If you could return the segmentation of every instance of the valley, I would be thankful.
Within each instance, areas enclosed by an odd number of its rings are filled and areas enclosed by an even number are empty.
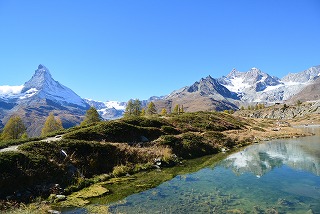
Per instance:
[[[3,126],[12,114],[20,116],[25,125],[29,138],[0,141],[0,168],[1,172],[0,189],[0,210],[22,209],[24,203],[44,210],[89,205],[94,198],[104,195],[110,195],[108,203],[122,198],[137,191],[142,191],[168,180],[181,171],[188,160],[192,160],[213,154],[213,159],[221,157],[230,152],[252,144],[275,139],[303,137],[311,134],[294,127],[298,125],[303,126],[320,124],[320,104],[315,93],[318,87],[319,65],[296,74],[290,74],[282,79],[272,77],[256,68],[246,72],[233,71],[227,76],[217,79],[209,76],[166,96],[155,97],[137,102],[141,104],[139,111],[154,102],[155,113],[137,116],[124,114],[127,110],[127,103],[115,101],[100,102],[89,99],[83,99],[65,86],[54,80],[46,67],[39,65],[32,78],[22,86],[9,88],[0,88],[0,117]],[[64,129],[40,137],[41,130],[49,114],[60,119]],[[90,105],[94,107],[100,115],[101,122],[95,122],[91,124],[81,124]],[[159,170],[174,173],[164,174],[162,179],[156,179],[153,174]],[[113,185],[117,186],[119,181],[124,188],[122,194],[116,194]],[[36,201],[37,197],[43,199],[45,206]],[[147,180],[142,183],[144,173],[148,174]],[[299,94],[308,93],[308,97]],[[139,178],[130,179],[131,175]],[[175,112],[176,105],[179,110]]]

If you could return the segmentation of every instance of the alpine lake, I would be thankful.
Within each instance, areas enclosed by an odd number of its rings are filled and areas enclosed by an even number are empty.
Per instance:
[[[275,140],[252,145],[244,148],[237,152],[226,155],[224,159],[194,172],[178,175],[154,188],[131,195],[112,203],[106,203],[103,197],[94,199],[91,205],[99,207],[104,206],[109,213],[310,213],[320,213],[320,130],[319,126],[302,127],[309,132],[314,132],[314,136],[300,138]],[[62,213],[92,213],[83,207],[70,210],[66,210]]]

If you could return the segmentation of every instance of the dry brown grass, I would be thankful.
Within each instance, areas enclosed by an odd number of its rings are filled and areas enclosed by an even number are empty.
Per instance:
[[[300,137],[304,136],[311,135],[310,133],[306,133],[305,131],[298,128],[292,127],[298,125],[305,124],[306,120],[297,120],[294,122],[291,120],[287,120],[281,121],[269,119],[257,119],[247,118],[247,120],[251,126],[247,126],[246,129],[238,130],[225,131],[224,134],[234,139],[238,139],[240,141],[247,140],[245,139],[250,139],[254,141],[260,141],[281,138],[287,138]],[[320,125],[320,114],[318,119]]]

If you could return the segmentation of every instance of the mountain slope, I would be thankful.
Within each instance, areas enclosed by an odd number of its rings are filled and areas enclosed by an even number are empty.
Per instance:
[[[307,101],[311,101],[320,100],[320,78],[317,78],[314,82],[310,84],[305,87],[298,93],[293,96],[290,100],[290,102],[296,102],[299,100],[303,102]]]

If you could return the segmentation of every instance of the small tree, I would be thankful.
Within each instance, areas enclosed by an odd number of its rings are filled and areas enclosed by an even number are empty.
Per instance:
[[[141,114],[142,108],[141,101],[139,99],[135,99],[133,103],[133,115],[136,116],[140,116]]]
[[[54,114],[52,113],[50,113],[46,120],[42,129],[41,135],[44,136],[45,136],[50,133],[53,132],[63,129],[62,123],[60,119],[60,118],[55,119]]]
[[[146,115],[146,111],[147,110],[143,109],[142,108],[140,116],[145,116]]]
[[[153,115],[157,114],[156,107],[155,109],[155,104],[152,102],[150,102],[147,107],[147,111],[146,111],[148,115]]]
[[[173,113],[175,114],[179,114],[179,105],[177,104],[174,108]]]
[[[131,98],[127,103],[126,110],[125,108],[124,116],[131,116],[133,113],[133,107],[134,109],[133,101]]]
[[[23,122],[19,116],[12,116],[8,121],[5,126],[2,133],[2,136],[1,136],[3,140],[19,139],[20,138],[24,135],[25,138],[26,134],[26,128]]]
[[[126,109],[124,115],[125,116],[141,116],[142,106],[141,101],[139,99],[135,99],[135,100],[130,99],[127,103]]]
[[[80,124],[82,125],[86,125],[98,122],[102,121],[101,120],[100,116],[96,109],[93,107],[89,107],[91,108],[87,110],[86,113],[84,121]]]
[[[180,114],[184,113],[184,108],[182,104],[180,109],[179,107],[179,112]]]
[[[162,109],[160,114],[163,116],[166,116],[167,115],[167,111],[166,108],[164,108]]]

